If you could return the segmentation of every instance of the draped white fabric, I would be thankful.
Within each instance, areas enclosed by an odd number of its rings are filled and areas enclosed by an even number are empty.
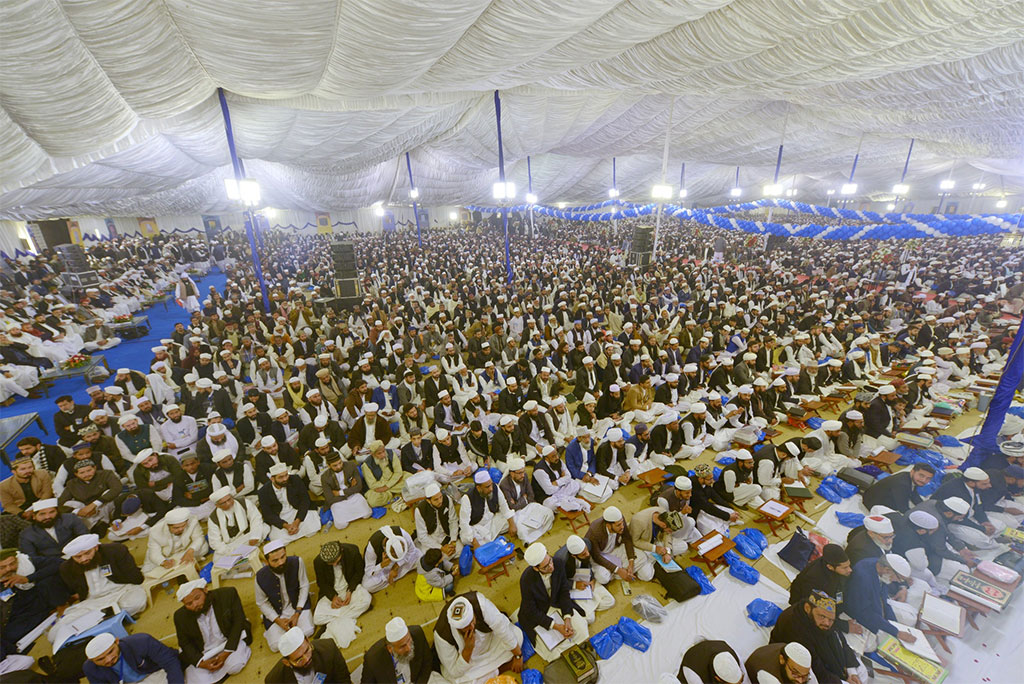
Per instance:
[[[856,179],[864,190],[884,193],[898,180],[910,138],[917,140],[907,181],[931,198],[953,164],[959,187],[982,181],[994,195],[1024,187],[1024,3],[1011,0],[700,0],[672,3],[607,0],[447,0],[305,0],[288,4],[269,0],[7,0],[0,25],[0,151],[0,215],[9,219],[58,215],[171,215],[231,211],[222,186],[230,166],[216,87],[225,88],[246,173],[260,180],[266,205],[311,211],[367,206],[376,201],[405,200],[409,189],[403,154],[410,150],[416,184],[431,204],[486,202],[498,174],[492,90],[501,89],[507,175],[525,192],[527,154],[532,156],[534,189],[543,202],[602,200],[611,182],[611,156],[618,157],[618,184],[624,198],[644,198],[661,174],[661,148],[672,109],[669,182],[678,184],[679,163],[686,160],[689,197],[710,205],[726,196],[741,165],[740,184],[752,189],[770,181],[787,110],[783,175],[811,196],[845,181],[859,145],[861,153]]]

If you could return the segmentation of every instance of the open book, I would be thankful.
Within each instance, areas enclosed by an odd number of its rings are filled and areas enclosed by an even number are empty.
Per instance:
[[[548,649],[551,650],[566,638],[563,635],[553,629],[550,629],[539,626],[536,629],[537,637],[541,640]]]

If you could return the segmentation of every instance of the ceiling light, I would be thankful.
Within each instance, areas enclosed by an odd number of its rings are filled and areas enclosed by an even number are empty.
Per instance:
[[[680,188],[678,195],[679,198],[686,198],[687,196],[687,189],[685,188]]]
[[[886,205],[887,210],[891,211],[895,210],[896,206],[896,204],[892,202],[891,202]]]
[[[846,183],[841,186],[840,190],[840,194],[845,195],[852,195],[857,192],[858,186],[856,183]]]
[[[537,195],[531,192],[525,195],[525,201],[529,204],[536,204],[538,200]]]
[[[730,191],[730,196],[735,197],[740,197],[742,193],[742,189],[738,187],[733,187]]]
[[[664,200],[665,199],[671,199],[673,195],[673,191],[672,186],[663,184],[657,184],[652,187],[651,194],[652,198]]]
[[[418,188],[413,187],[415,188],[410,189],[409,193],[409,197],[414,200],[418,198],[420,195]]]
[[[493,189],[493,198],[497,200],[511,200],[515,198],[516,190],[515,182],[499,182],[494,184]]]
[[[896,183],[892,188],[892,192],[897,195],[904,195],[908,194],[909,190],[909,185],[902,183]]]
[[[834,195],[835,194],[835,190],[833,189],[828,189],[826,194],[830,196]]]
[[[940,182],[939,187],[941,190],[946,191],[954,189],[955,185],[955,181],[952,179],[945,179]]]
[[[998,200],[995,204],[996,207],[1001,209],[1006,207],[1008,203],[1006,199],[1004,198],[1003,198]]]
[[[608,191],[608,196],[610,199],[614,199],[619,197],[620,193],[617,188],[610,188]]]
[[[567,203],[563,201],[564,202],[558,202],[557,205],[559,209],[564,209],[567,205]]]
[[[228,199],[238,201],[240,198],[237,179],[233,178],[225,178],[224,180],[226,192]]]
[[[270,207],[265,207],[262,212],[266,218],[271,219],[275,218],[277,215],[277,209]]]
[[[458,220],[459,216],[458,212],[453,210],[449,212],[449,219],[453,221]]]
[[[976,191],[984,190],[986,186],[984,183],[975,183],[972,185],[972,189]]]
[[[794,188],[788,189],[785,193],[787,197],[793,197],[797,196],[798,192],[798,190]]]
[[[373,212],[375,216],[379,217],[383,217],[385,214],[385,209],[383,203],[379,202],[373,205]]]
[[[238,181],[238,193],[241,200],[245,205],[253,207],[260,205],[260,185],[255,179],[248,178]]]
[[[778,196],[782,194],[782,188],[781,184],[774,183],[772,184],[768,184],[763,186],[763,192],[764,196],[769,197],[773,197]]]

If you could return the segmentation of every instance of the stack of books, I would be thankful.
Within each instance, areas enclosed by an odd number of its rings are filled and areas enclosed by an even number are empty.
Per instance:
[[[950,581],[949,595],[965,598],[1000,612],[1006,606],[1010,599],[1011,593],[983,579],[967,573],[960,570]]]

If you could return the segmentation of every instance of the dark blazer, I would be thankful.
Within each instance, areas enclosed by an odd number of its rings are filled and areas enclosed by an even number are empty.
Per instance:
[[[21,531],[19,539],[19,549],[30,557],[53,556],[57,557],[61,556],[63,546],[75,537],[88,534],[88,530],[83,520],[73,513],[58,513],[54,527],[57,538],[56,542],[41,526],[35,524]]]
[[[528,567],[520,577],[521,603],[519,613],[519,622],[526,636],[534,643],[536,639],[536,629],[539,626],[549,629],[554,619],[548,615],[548,610],[553,606],[564,616],[570,615],[575,609],[569,595],[571,584],[565,573],[565,564],[555,563],[550,582],[551,590],[549,596],[539,572],[535,567]]]
[[[351,682],[351,677],[344,658],[334,641],[330,639],[315,639],[310,641],[313,651],[311,665],[312,671],[325,675],[324,684],[347,684]],[[291,667],[284,664],[283,660],[279,660],[266,676],[264,680],[266,684],[295,684],[297,681]]]
[[[394,670],[392,658],[386,647],[386,639],[380,639],[367,650],[364,656],[361,684],[396,684],[396,675]],[[413,641],[413,657],[410,663],[411,682],[406,684],[425,684],[429,679],[434,666],[433,651],[421,627],[417,625],[410,625],[408,629]]]
[[[340,489],[338,496],[333,493],[338,486],[336,473],[327,466],[321,474],[320,481],[326,506],[329,507],[336,503],[356,494],[361,493],[363,488],[363,481],[359,469],[355,462],[347,461],[343,464],[342,474],[347,486]]]
[[[365,565],[365,561],[358,547],[349,543],[341,543],[342,555],[341,560],[342,572],[350,591],[354,591],[362,581]],[[335,589],[334,572],[333,566],[323,561],[318,555],[313,560],[314,572],[320,598],[332,599],[338,595]]]
[[[881,435],[891,436],[890,429],[892,422],[892,416],[891,411],[888,405],[882,397],[876,397],[870,404],[865,415],[865,427],[864,431],[866,435],[876,438]]]
[[[99,546],[97,553],[99,559],[99,565],[109,565],[112,572],[110,581],[117,584],[130,584],[141,585],[144,580],[143,575],[127,547],[120,543],[104,543]],[[61,564],[59,572],[62,580],[71,594],[77,594],[80,600],[85,600],[89,595],[88,585],[83,567],[72,559],[68,559]]]
[[[279,528],[283,527],[285,523],[280,516],[282,505],[275,495],[273,482],[268,482],[261,486],[258,492],[259,509],[265,522]],[[309,492],[304,482],[296,475],[290,475],[285,487],[287,499],[297,512],[296,519],[301,522],[306,516],[311,506]]]
[[[617,568],[614,564],[604,558],[601,551],[606,546],[609,534],[605,522],[601,517],[592,522],[586,534],[586,539],[590,541],[592,552],[592,560],[614,574]],[[619,535],[618,543],[625,546],[627,560],[634,559],[636,555],[628,523]]]
[[[904,513],[921,502],[922,498],[917,492],[908,469],[877,481],[870,485],[864,493],[863,500],[865,506],[869,509],[877,505],[883,505],[900,512]]]
[[[442,402],[438,401],[431,411],[435,428],[444,428],[448,430],[452,429],[454,424],[459,424],[464,422],[462,411],[457,403],[453,400],[450,405],[452,414],[453,424],[445,422],[445,409]]]
[[[177,651],[166,646],[149,634],[137,633],[120,638],[119,645],[121,653],[128,665],[141,674],[148,675],[161,670],[165,671],[168,684],[183,684],[184,677]],[[122,680],[114,668],[97,666],[90,660],[86,660],[82,667],[83,672],[90,683],[117,683]]]
[[[253,633],[251,625],[244,612],[243,607],[236,589],[226,586],[216,589],[210,589],[207,594],[214,613],[215,619],[221,631],[227,639],[226,650],[235,651],[245,631],[245,644],[252,644]],[[198,622],[198,614],[182,606],[175,611],[173,618],[182,662],[186,667],[197,665],[206,649]]]

